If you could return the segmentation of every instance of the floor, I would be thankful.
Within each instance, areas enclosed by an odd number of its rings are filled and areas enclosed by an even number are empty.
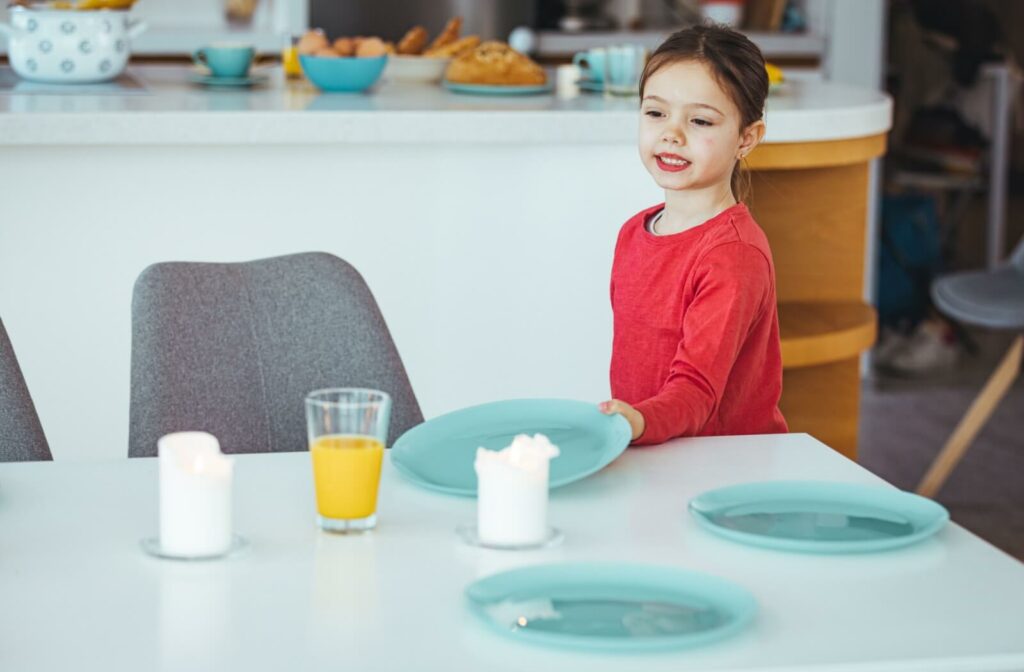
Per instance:
[[[951,370],[917,379],[904,379],[874,373],[863,382],[859,448],[859,463],[902,489],[913,490],[1009,344],[1009,337],[995,334],[975,334],[982,344],[982,352],[975,356],[966,356]],[[937,496],[937,500],[949,509],[953,520],[1008,553],[1024,561],[1024,378],[1019,378]]]

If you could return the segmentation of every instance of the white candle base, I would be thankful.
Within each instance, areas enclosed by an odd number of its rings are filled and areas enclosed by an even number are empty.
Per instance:
[[[482,540],[492,544],[526,544],[537,543],[544,538],[548,529],[547,520],[548,484],[546,479],[536,480],[513,472],[500,475],[508,478],[491,478],[489,474],[481,474],[479,479],[477,528]]]
[[[564,540],[564,535],[561,530],[550,526],[546,529],[544,538],[538,541],[520,544],[499,542],[500,543],[490,543],[481,539],[479,535],[479,528],[475,525],[458,525],[455,532],[467,545],[494,550],[537,550],[556,546]]]
[[[161,544],[160,539],[156,537],[147,538],[140,540],[140,546],[147,554],[157,558],[184,561],[199,561],[220,559],[234,556],[244,551],[249,545],[248,540],[240,535],[234,534],[231,539],[231,543],[225,551],[213,554],[191,555],[182,555],[166,552]]]

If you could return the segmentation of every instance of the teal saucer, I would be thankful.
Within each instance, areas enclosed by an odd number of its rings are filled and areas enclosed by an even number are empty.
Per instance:
[[[459,83],[443,80],[442,85],[449,90],[456,93],[493,96],[504,96],[535,95],[549,93],[554,89],[553,85],[549,83],[541,85],[494,85]]]
[[[948,510],[932,500],[885,486],[870,486],[841,482],[801,481],[768,481],[734,485],[703,493],[689,502],[689,511],[701,526],[717,535],[740,543],[780,550],[811,553],[857,553],[890,550],[919,542],[937,533],[949,520]]]
[[[208,74],[196,73],[190,73],[188,79],[192,83],[210,87],[241,88],[258,86],[269,82],[269,74],[265,73],[253,73],[245,77],[220,77]]]
[[[511,570],[480,579],[468,586],[465,592],[471,611],[494,631],[524,642],[589,650],[637,652],[693,647],[710,643],[737,634],[751,624],[757,611],[756,601],[746,589],[717,577],[665,566],[610,563],[582,563],[541,565]],[[642,665],[623,665],[621,669],[643,669]]]

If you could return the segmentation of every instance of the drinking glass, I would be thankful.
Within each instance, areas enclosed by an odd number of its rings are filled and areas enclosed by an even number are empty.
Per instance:
[[[341,533],[360,532],[372,529],[376,526],[376,508],[381,466],[390,418],[391,399],[388,394],[377,390],[357,388],[331,388],[311,392],[305,399],[309,447],[312,462],[319,526],[325,531]]]

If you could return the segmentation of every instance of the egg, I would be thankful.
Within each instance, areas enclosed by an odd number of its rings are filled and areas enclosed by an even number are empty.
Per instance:
[[[299,40],[296,46],[299,53],[306,55],[313,54],[317,51],[325,48],[329,48],[329,43],[326,36],[322,30],[318,29],[314,29],[306,32]]]
[[[370,37],[361,40],[356,50],[356,56],[361,57],[378,57],[387,53],[387,48],[383,41],[377,37]]]
[[[353,56],[356,52],[356,46],[355,42],[352,38],[340,37],[333,42],[333,49],[341,56]]]

